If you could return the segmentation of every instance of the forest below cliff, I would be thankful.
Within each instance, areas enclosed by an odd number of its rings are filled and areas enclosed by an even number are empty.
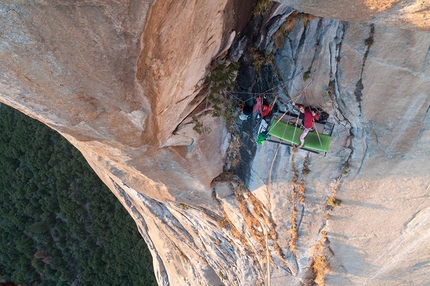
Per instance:
[[[26,285],[156,285],[150,253],[133,220],[120,203],[89,166],[79,151],[57,133],[39,122],[30,118],[7,106],[0,104],[0,165],[2,169],[0,177],[0,199],[1,203],[0,222],[0,280],[7,280]]]

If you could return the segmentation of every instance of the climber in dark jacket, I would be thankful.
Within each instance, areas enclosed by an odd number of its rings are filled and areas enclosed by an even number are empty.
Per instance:
[[[313,126],[313,124],[314,120],[318,120],[319,119],[319,115],[317,114],[308,107],[304,107],[306,106],[300,104],[294,103],[294,105],[299,107],[299,111],[303,114],[303,120],[304,130],[301,136],[300,135],[300,140],[301,144],[296,148],[300,148],[303,147],[304,143],[304,139],[310,130]]]

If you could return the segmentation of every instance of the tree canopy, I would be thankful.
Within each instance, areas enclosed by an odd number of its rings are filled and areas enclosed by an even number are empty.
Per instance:
[[[0,183],[0,280],[31,285],[156,285],[150,253],[133,220],[116,198],[92,170],[78,150],[56,132],[44,125],[5,105],[0,105],[0,164],[1,168]]]

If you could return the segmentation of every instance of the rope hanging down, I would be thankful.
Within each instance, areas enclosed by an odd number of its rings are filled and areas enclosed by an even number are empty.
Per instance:
[[[262,95],[274,95],[279,97],[279,92],[269,92],[271,91],[279,87],[280,86],[276,86],[271,88],[270,88],[265,91],[261,92],[255,92],[235,91],[227,91],[227,94],[233,97],[234,97],[244,103],[250,100],[252,100],[256,97],[252,97],[248,99],[244,100],[234,95],[235,94],[244,94],[261,96]],[[291,81],[302,73],[302,71],[299,72],[299,73],[289,79],[288,79],[280,84],[282,90],[286,89],[285,84]]]
[[[301,96],[305,95],[305,100],[307,100],[306,97],[306,89],[309,87],[313,80],[314,76],[315,73],[313,73],[309,82],[296,97],[291,98],[288,102],[290,102],[298,100]],[[268,132],[275,127],[286,114],[288,111],[288,110],[284,112],[282,116],[278,119],[274,125],[270,127],[270,129],[266,132]]]

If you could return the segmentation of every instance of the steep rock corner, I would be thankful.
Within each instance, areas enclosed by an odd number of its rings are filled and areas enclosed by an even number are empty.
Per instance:
[[[419,285],[427,283],[429,257],[425,242],[429,237],[428,200],[429,95],[429,25],[425,7],[414,4],[404,7],[395,1],[328,1],[319,5],[305,1],[258,2],[261,15],[255,15],[245,29],[254,5],[231,1],[201,2],[147,1],[65,3],[53,0],[50,4],[3,1],[0,5],[1,42],[0,47],[0,100],[43,122],[59,132],[82,152],[91,166],[128,210],[152,252],[158,282],[162,285],[252,285],[354,284],[373,285],[402,283]],[[243,100],[253,104],[255,94],[268,93],[280,112],[306,88],[307,98],[301,97],[302,102],[323,109],[335,125],[330,150],[325,157],[266,142],[260,146],[255,143],[257,119],[254,115],[228,130],[223,117],[212,117],[213,105],[208,102],[209,85],[205,79],[211,72],[211,64],[220,64],[240,62],[235,92]]]

